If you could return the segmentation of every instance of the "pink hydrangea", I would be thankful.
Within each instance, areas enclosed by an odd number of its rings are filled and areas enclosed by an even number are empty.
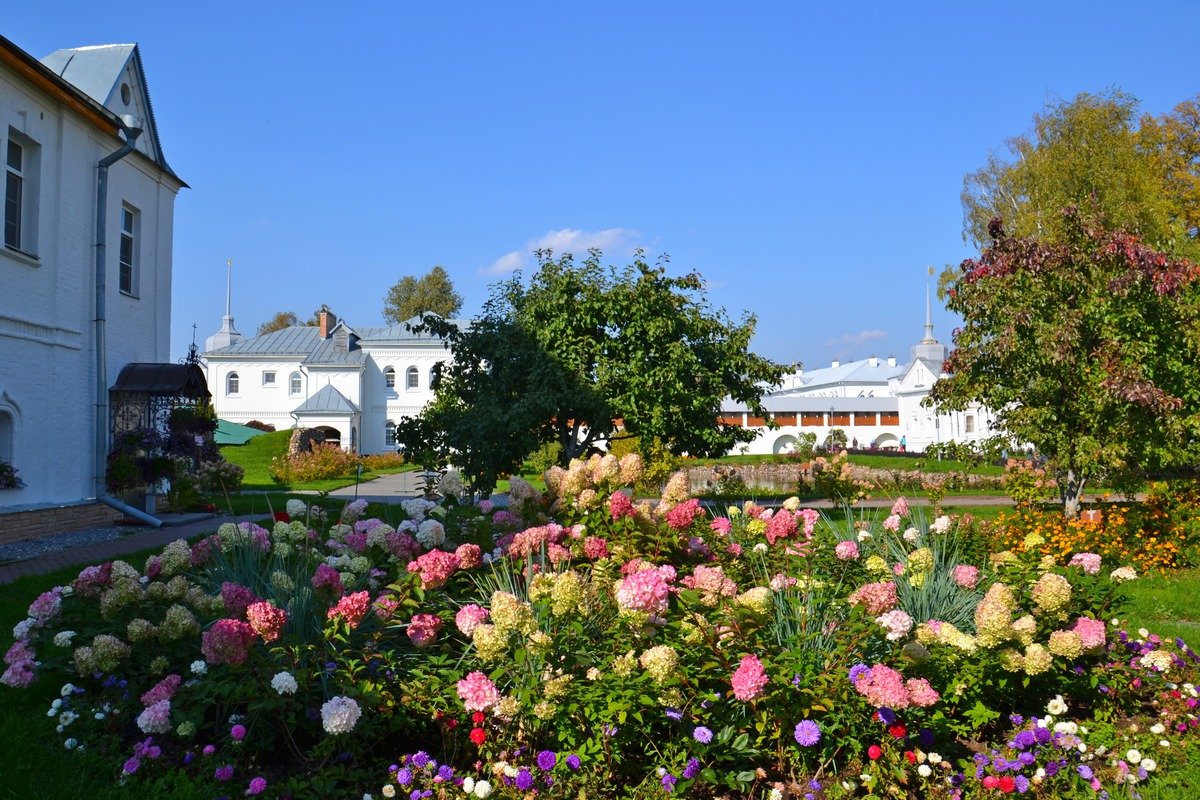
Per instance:
[[[162,570],[162,562],[160,558],[156,556],[152,556],[147,559],[144,572],[145,576],[152,580],[158,577]]]
[[[356,628],[365,616],[370,606],[370,600],[368,591],[362,591],[340,597],[337,603],[327,611],[327,619],[343,618],[352,630]]]
[[[76,593],[86,597],[96,595],[109,586],[111,582],[112,562],[107,562],[103,564],[87,567],[82,570],[73,583],[73,587]]]
[[[170,701],[165,699],[157,702],[144,709],[136,720],[137,726],[144,732],[150,734],[159,734],[171,732],[172,728],[170,718],[171,706]]]
[[[385,535],[383,544],[390,554],[402,561],[408,561],[414,558],[420,551],[420,546],[413,536],[405,532],[392,532]]]
[[[1106,627],[1103,621],[1080,616],[1076,622],[1072,630],[1079,635],[1082,646],[1086,650],[1096,650],[1104,647],[1106,642]]]
[[[774,545],[778,540],[788,538],[797,532],[799,526],[796,516],[785,509],[779,509],[779,511],[772,515],[766,525],[765,536],[770,544]]]
[[[473,671],[457,683],[457,691],[464,704],[465,710],[483,712],[500,702],[500,695],[494,683],[483,673],[479,671]]]
[[[224,582],[221,587],[221,595],[226,610],[231,616],[238,617],[243,616],[248,606],[259,600],[253,590],[240,584],[229,582]]]
[[[913,626],[913,620],[907,613],[900,609],[893,609],[876,618],[877,624],[888,630],[886,637],[889,641],[897,641],[905,637]]]
[[[376,615],[380,620],[386,621],[391,619],[394,615],[400,604],[396,597],[391,594],[382,594],[373,602],[373,608]]]
[[[460,608],[455,617],[455,625],[465,636],[471,636],[476,628],[487,621],[490,614],[489,610],[476,604],[469,604]]]
[[[922,678],[908,679],[905,684],[911,704],[920,707],[929,707],[937,703],[940,698],[939,694],[931,685],[927,679]]]
[[[622,608],[658,616],[667,609],[669,594],[668,580],[665,573],[658,569],[646,569],[627,576],[616,584],[616,600]]]
[[[196,542],[190,549],[190,562],[191,566],[196,567],[204,565],[210,560],[214,544],[213,535]]]
[[[710,525],[711,530],[721,535],[726,536],[730,533],[732,527],[730,519],[724,516],[713,519]]]
[[[407,633],[411,641],[418,647],[425,647],[435,641],[443,624],[442,619],[437,615],[426,613],[415,614],[410,622]]]
[[[820,517],[820,512],[815,509],[809,508],[803,508],[796,512],[796,514],[802,522],[805,537],[810,538],[815,530],[815,526]]]
[[[211,664],[227,663],[233,665],[241,664],[246,660],[251,645],[255,638],[255,632],[248,624],[240,620],[227,618],[219,620],[203,634],[201,648],[206,660]]]
[[[513,538],[506,551],[508,555],[516,559],[522,559],[539,552],[543,546],[551,541],[551,530],[545,526],[536,526],[517,533]]]
[[[835,547],[835,554],[838,559],[845,560],[853,560],[859,558],[859,549],[857,543],[853,540],[846,540],[838,543]]]
[[[287,612],[266,601],[260,601],[249,605],[246,610],[247,621],[253,630],[267,643],[278,639],[288,621]]]
[[[12,665],[23,662],[30,661],[36,661],[36,652],[30,645],[27,639],[22,638],[15,641],[6,653],[3,661],[7,664]]]
[[[745,655],[741,660],[731,679],[734,696],[743,702],[752,700],[760,695],[769,682],[761,661],[755,655]]]
[[[431,550],[407,564],[407,572],[419,573],[423,589],[437,588],[444,585],[459,567],[459,561],[456,554],[438,550]]]
[[[148,691],[142,694],[140,699],[143,705],[147,707],[164,700],[172,699],[183,681],[179,674],[171,674],[166,677]]]
[[[606,540],[602,538],[594,536],[588,536],[584,539],[583,550],[584,554],[588,559],[595,560],[608,557],[608,553]]]
[[[34,618],[36,627],[44,627],[54,622],[61,615],[62,601],[61,587],[57,587],[49,591],[42,593],[28,608],[28,616]]]
[[[547,557],[551,564],[557,566],[565,564],[571,560],[571,554],[569,549],[562,545],[557,543],[551,543],[547,545]]]
[[[863,605],[868,613],[874,616],[880,615],[894,607],[898,604],[897,588],[895,582],[887,581],[865,584],[850,595],[849,602]]]
[[[870,704],[877,708],[901,709],[910,705],[910,698],[901,673],[885,665],[876,664],[870,668],[859,672],[853,682],[856,690],[867,699]]]
[[[325,589],[330,589],[334,594],[341,595],[345,591],[338,571],[330,565],[322,563],[317,567],[311,580],[312,587],[316,590]]]
[[[884,520],[883,524],[883,528],[891,532],[898,532],[900,525],[900,518],[898,514],[893,513]]]
[[[1077,553],[1072,556],[1069,562],[1068,566],[1077,566],[1082,568],[1085,573],[1092,575],[1098,574],[1101,568],[1101,556],[1094,553]]]
[[[960,564],[955,566],[952,573],[955,583],[962,588],[971,589],[975,588],[978,583],[980,575],[979,569],[972,565]]]
[[[36,664],[32,661],[21,661],[8,667],[0,678],[0,683],[14,688],[28,688],[36,679]]]
[[[345,545],[352,551],[356,553],[361,553],[366,550],[368,543],[367,533],[354,531],[346,534],[344,538]]]
[[[630,499],[624,492],[616,491],[609,498],[608,503],[608,507],[611,519],[615,521],[627,517],[631,517],[635,516],[636,512]]]
[[[908,516],[910,508],[905,497],[901,496],[895,502],[891,510],[891,515],[898,517]]]
[[[697,518],[703,516],[704,512],[696,498],[692,498],[671,508],[666,515],[666,520],[669,527],[676,530],[687,530]]]
[[[737,586],[735,582],[728,578],[720,566],[714,567],[699,565],[694,570],[692,575],[684,577],[681,582],[685,587],[693,589],[700,593],[705,602],[715,602],[718,597],[731,597],[737,594]]]
[[[467,543],[459,546],[455,551],[455,555],[458,561],[458,567],[461,569],[471,569],[482,564],[482,550],[477,544]]]

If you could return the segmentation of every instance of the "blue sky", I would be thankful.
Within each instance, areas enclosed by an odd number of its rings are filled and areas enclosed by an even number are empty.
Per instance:
[[[831,359],[906,353],[922,333],[925,270],[973,255],[961,238],[961,180],[1049,101],[1117,86],[1139,98],[1146,112],[1161,113],[1200,92],[1195,59],[1200,7],[1197,3],[916,3],[503,3],[438,4],[218,3],[107,5],[91,1],[6,4],[0,33],[38,57],[61,47],[136,41],[141,47],[165,156],[190,186],[176,202],[172,353],[182,357],[196,322],[200,343],[221,324],[226,258],[234,258],[234,316],[244,335],[279,309],[307,315],[323,302],[353,325],[381,325],[382,297],[395,280],[443,264],[466,299],[464,315],[474,315],[503,270],[533,261],[528,250],[542,242],[565,248],[602,244],[610,261],[625,263],[633,246],[670,254],[673,271],[699,270],[710,283],[709,300],[735,317],[749,311],[758,317],[757,351],[777,360],[822,367]],[[956,321],[934,302],[935,332],[946,342]]]

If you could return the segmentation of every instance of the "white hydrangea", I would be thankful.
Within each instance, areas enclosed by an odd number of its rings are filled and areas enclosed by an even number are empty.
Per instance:
[[[71,630],[65,630],[56,634],[53,639],[53,642],[56,646],[65,648],[71,646],[73,638],[77,635],[75,631]]]
[[[411,498],[411,499],[403,501],[401,505],[409,519],[416,523],[423,521],[427,513],[437,506],[435,502],[421,498]]]
[[[934,522],[930,526],[930,530],[934,533],[940,535],[946,533],[950,526],[951,522],[949,516],[943,515],[936,518]]]
[[[203,660],[195,660],[190,665],[190,670],[194,675],[202,676],[206,674],[208,669],[207,663]]]
[[[361,716],[361,710],[356,701],[351,698],[343,696],[333,698],[322,705],[321,711],[322,723],[325,731],[331,735],[335,735],[351,732]]]
[[[446,538],[444,526],[436,520],[428,519],[420,524],[416,537],[417,541],[425,548],[431,550],[437,548],[445,542]]]
[[[30,617],[18,623],[13,629],[13,638],[18,641],[27,639],[35,623],[34,619]]]
[[[292,674],[286,671],[278,672],[272,679],[271,684],[272,688],[280,695],[289,694],[294,694],[298,689],[298,683]]]
[[[304,502],[297,499],[289,499],[286,504],[286,511],[291,518],[304,516],[308,512],[308,507]]]
[[[76,687],[71,683],[66,683],[61,687],[60,694],[61,697],[66,697],[73,693]]]
[[[916,543],[919,538],[919,532],[916,528],[910,527],[904,531],[903,536],[904,540],[910,543]]]
[[[1127,581],[1137,579],[1137,572],[1131,567],[1127,566],[1123,566],[1115,569],[1110,573],[1110,579],[1118,583],[1122,583]]]
[[[438,490],[443,496],[450,497],[461,498],[465,492],[465,486],[461,472],[455,469],[450,469],[443,475],[438,482]]]

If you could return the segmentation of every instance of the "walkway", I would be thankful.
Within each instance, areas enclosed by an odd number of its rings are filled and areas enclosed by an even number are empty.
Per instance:
[[[329,493],[330,497],[344,500],[365,499],[370,502],[387,503],[396,503],[402,500],[423,495],[420,487],[423,482],[419,472],[412,471],[382,475],[357,486],[353,485],[334,490]]]

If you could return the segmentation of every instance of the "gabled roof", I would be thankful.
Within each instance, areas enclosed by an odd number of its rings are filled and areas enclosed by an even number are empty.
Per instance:
[[[327,385],[320,390],[291,412],[296,415],[346,415],[358,413],[359,408],[331,385]]]
[[[206,354],[210,356],[261,355],[304,356],[316,351],[325,340],[320,340],[318,328],[311,326],[290,326],[283,329],[258,336],[244,338],[231,345],[213,350]]]
[[[411,320],[394,326],[353,328],[341,321],[333,329],[343,328],[351,334],[351,344],[348,352],[336,352],[333,348],[333,339],[320,339],[318,327],[312,326],[293,326],[259,336],[246,337],[231,345],[210,351],[204,355],[211,357],[222,357],[242,355],[259,356],[284,356],[299,357],[307,364],[345,364],[354,365],[364,363],[366,357],[359,348],[363,345],[409,343],[426,343],[440,341],[439,337],[429,333],[413,333],[411,324],[420,322]],[[469,323],[463,320],[450,320],[458,327],[467,327]]]
[[[41,63],[65,81],[76,87],[115,115],[131,114],[141,119],[142,133],[138,138],[136,149],[168,173],[175,175],[164,157],[138,45],[134,44],[114,44],[61,49],[42,58]],[[129,85],[130,102],[126,102],[121,88]]]
[[[441,338],[428,331],[421,333],[416,333],[413,329],[422,323],[422,317],[414,317],[399,324],[383,327],[362,328],[357,331],[361,341],[367,344],[381,344],[399,342],[435,341]],[[469,321],[458,319],[450,319],[446,321],[461,329],[465,329],[470,326]]]

